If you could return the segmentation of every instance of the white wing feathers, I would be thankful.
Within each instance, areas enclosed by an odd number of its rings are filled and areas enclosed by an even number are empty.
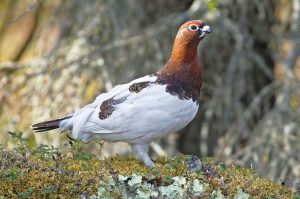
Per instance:
[[[118,133],[115,128],[111,128],[115,125],[110,125],[108,124],[115,121],[106,121],[110,118],[103,120],[99,120],[99,113],[102,102],[113,97],[115,99],[120,99],[124,97],[126,98],[130,95],[139,95],[136,93],[131,93],[129,90],[130,85],[140,82],[153,82],[158,78],[155,76],[149,76],[149,75],[134,80],[126,84],[115,86],[113,89],[106,93],[100,94],[95,100],[95,101],[82,108],[73,114],[72,118],[62,121],[59,127],[63,130],[70,129],[72,130],[72,137],[78,139],[85,139],[91,133],[103,133],[107,134],[112,133]]]
[[[94,102],[86,106],[74,113],[70,119],[63,120],[59,125],[62,130],[70,129],[72,132],[72,137],[76,139],[89,140],[93,138],[110,141],[125,141],[129,143],[148,143],[155,139],[163,136],[169,133],[177,131],[187,125],[196,115],[198,108],[198,104],[191,99],[187,100],[182,100],[166,91],[166,85],[164,85],[148,82],[156,82],[157,76],[145,76],[129,83],[114,87],[111,91],[102,94],[97,97]],[[136,83],[142,83],[133,86],[131,86]]]

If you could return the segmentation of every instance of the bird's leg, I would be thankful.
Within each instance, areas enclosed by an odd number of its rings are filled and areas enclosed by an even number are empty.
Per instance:
[[[133,151],[139,159],[140,159],[144,162],[146,166],[151,167],[155,167],[155,163],[153,162],[149,156],[148,152],[149,146],[148,144],[134,144],[132,145]]]

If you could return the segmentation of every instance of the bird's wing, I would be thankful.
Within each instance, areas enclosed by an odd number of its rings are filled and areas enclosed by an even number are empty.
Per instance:
[[[96,133],[118,133],[117,129],[115,128],[114,121],[111,121],[109,117],[115,110],[119,104],[120,104],[128,98],[132,98],[132,96],[139,98],[139,91],[143,89],[149,89],[148,86],[156,81],[157,77],[153,75],[149,75],[134,80],[126,84],[116,86],[111,90],[109,92],[100,94],[92,103],[87,105],[73,114],[72,123],[73,124],[72,131],[72,135],[76,138],[80,137],[81,133],[89,132]]]

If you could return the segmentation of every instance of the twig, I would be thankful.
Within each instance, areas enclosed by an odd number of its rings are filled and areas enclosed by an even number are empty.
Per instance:
[[[26,10],[15,18],[13,20],[9,21],[8,25],[9,25],[16,22],[22,18],[24,16],[30,12],[38,5],[39,1],[40,0],[35,0],[33,3],[28,6]]]

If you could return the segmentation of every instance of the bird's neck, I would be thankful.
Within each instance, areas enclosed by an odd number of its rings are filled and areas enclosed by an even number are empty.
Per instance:
[[[197,43],[190,43],[179,42],[175,41],[172,51],[172,53],[169,60],[175,62],[182,64],[184,64],[188,63],[197,65],[198,63],[197,47]]]
[[[183,73],[196,74],[200,73],[200,67],[198,61],[197,47],[197,43],[190,43],[192,44],[182,42],[175,40],[175,41],[171,55],[168,61],[164,67],[159,71],[159,73],[167,75],[167,74],[178,73]]]
[[[157,82],[161,84],[167,85],[166,90],[173,95],[177,95],[181,99],[191,99],[194,101],[199,102],[199,96],[201,84],[201,69],[198,63],[197,49],[197,45],[180,45],[175,42],[171,56],[169,60],[164,67],[159,70],[156,75],[158,76]]]

